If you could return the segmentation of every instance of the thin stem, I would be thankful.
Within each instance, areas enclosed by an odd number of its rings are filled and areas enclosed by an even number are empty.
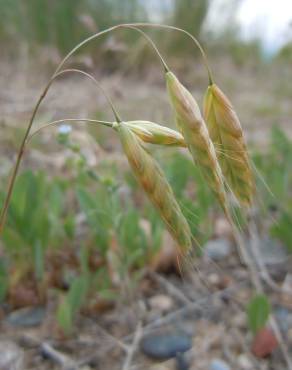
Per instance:
[[[67,73],[69,72],[78,73],[83,75],[87,77],[92,81],[94,82],[94,83],[102,92],[111,108],[115,118],[117,122],[121,122],[121,119],[119,114],[114,106],[114,105],[110,97],[103,87],[102,86],[93,76],[86,72],[78,69],[68,69],[64,70],[63,70],[56,75],[62,74],[66,71]]]
[[[83,46],[93,40],[112,31],[121,27],[121,25],[116,25],[114,26],[113,26],[104,30],[94,34],[84,40],[74,47],[63,59],[57,67],[55,71],[53,76],[57,74],[61,69],[67,60],[78,50]]]
[[[200,43],[192,34],[185,30],[178,27],[172,26],[171,25],[159,24],[146,23],[142,22],[143,23],[138,22],[140,23],[132,23],[120,25],[123,27],[127,26],[156,28],[161,28],[178,31],[183,33],[187,35],[195,43],[198,48],[200,52],[205,66],[207,70],[209,82],[209,86],[213,84],[213,78],[211,70],[209,65],[207,56],[203,48]]]
[[[100,124],[109,127],[113,128],[113,123],[108,121],[104,121],[92,119],[82,118],[78,119],[72,118],[65,118],[63,119],[55,120],[43,125],[32,133],[27,139],[26,144],[27,144],[37,135],[43,130],[52,126],[56,126],[59,124],[69,122],[84,123],[91,124],[89,123],[96,124]]]
[[[49,82],[38,100],[36,105],[34,109],[25,134],[21,143],[14,168],[8,184],[8,189],[4,204],[1,211],[0,218],[0,235],[1,235],[4,225],[9,204],[13,189],[15,181],[21,161],[24,152],[25,146],[26,141],[33,123],[35,116],[40,105],[53,81],[55,77],[49,81]]]
[[[144,32],[140,29],[134,26],[124,25],[122,25],[122,28],[132,29],[135,30],[141,34],[147,40],[153,48],[157,54],[163,66],[166,73],[170,71],[170,70],[161,54],[158,49],[156,45],[150,37]]]

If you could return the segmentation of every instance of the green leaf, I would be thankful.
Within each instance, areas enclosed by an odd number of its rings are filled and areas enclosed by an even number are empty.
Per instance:
[[[262,328],[266,325],[271,310],[270,305],[268,299],[265,295],[257,295],[252,299],[247,308],[248,322],[249,327],[251,331],[255,334]]]
[[[37,280],[42,281],[42,280],[44,276],[44,251],[41,242],[38,240],[37,239],[33,246],[33,255],[34,263],[35,275],[37,279]]]
[[[67,336],[71,332],[73,325],[73,317],[70,305],[66,297],[61,303],[58,307],[57,312],[57,321],[59,325]]]
[[[88,290],[89,285],[88,276],[84,275],[74,279],[73,283],[72,283],[67,297],[69,305],[71,310],[72,316],[73,317],[81,307],[85,300]]]
[[[2,303],[4,300],[6,296],[8,289],[9,283],[8,276],[7,267],[4,262],[4,261],[0,259],[0,302]]]

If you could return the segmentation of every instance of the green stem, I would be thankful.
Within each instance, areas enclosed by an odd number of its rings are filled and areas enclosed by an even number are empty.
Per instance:
[[[78,122],[78,123],[82,122],[86,123],[99,124],[109,127],[113,128],[113,123],[111,122],[98,120],[92,119],[82,118],[78,119],[72,118],[65,118],[63,119],[55,120],[43,125],[32,133],[27,139],[26,144],[28,144],[32,139],[34,137],[39,134],[43,130],[52,126],[55,126],[62,123],[71,122]]]

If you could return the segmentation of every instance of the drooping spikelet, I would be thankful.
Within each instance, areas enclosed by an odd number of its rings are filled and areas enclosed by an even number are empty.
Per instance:
[[[166,79],[168,90],[176,116],[176,121],[182,133],[189,150],[191,153],[194,161],[199,167],[208,184],[213,191],[227,216],[229,216],[228,205],[225,192],[223,175],[217,158],[214,146],[209,135],[207,127],[201,114],[198,106],[195,100],[189,91],[183,86],[172,72],[166,72]]]
[[[171,187],[158,164],[155,160],[144,148],[141,140],[123,123],[118,123],[115,128],[118,133],[125,153],[128,159],[130,165],[138,181],[152,203],[158,211],[168,230],[183,252],[188,251],[191,247],[191,232],[188,223],[183,214],[178,203],[177,202]]]
[[[212,140],[216,147],[220,164],[227,183],[241,204],[246,206],[251,204],[254,191],[254,182],[248,154],[242,129],[236,113],[230,101],[215,83],[209,86],[204,99],[204,116],[206,120],[209,132]]]
[[[186,147],[186,144],[182,135],[178,132],[169,128],[150,121],[143,121],[137,120],[139,121],[130,121],[123,123],[142,140],[147,143],[163,145],[174,146]]]

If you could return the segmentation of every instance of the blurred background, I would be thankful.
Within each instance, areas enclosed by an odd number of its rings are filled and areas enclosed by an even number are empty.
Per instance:
[[[253,2],[246,0],[213,0],[181,1],[169,0],[153,1],[131,0],[122,1],[66,0],[62,1],[30,0],[23,2],[16,0],[1,0],[0,13],[2,20],[0,30],[1,54],[1,84],[8,87],[3,93],[2,103],[12,88],[11,95],[15,94],[12,85],[17,84],[17,93],[14,99],[14,106],[2,104],[2,118],[6,119],[6,111],[12,110],[16,113],[18,103],[30,109],[31,98],[29,94],[32,86],[43,83],[64,55],[79,42],[90,35],[117,23],[130,22],[159,22],[182,27],[195,35],[206,49],[211,67],[215,68],[218,81],[223,82],[228,92],[234,95],[233,99],[242,119],[243,125],[249,125],[250,131],[246,133],[264,142],[263,130],[275,123],[289,131],[290,104],[285,99],[291,94],[289,83],[289,66],[291,62],[291,16],[292,10],[289,1],[281,0],[275,4],[272,0]],[[138,80],[143,76],[143,82],[163,82],[162,76],[159,80],[159,61],[147,43],[134,31],[120,30],[106,35],[82,48],[69,62],[69,66],[78,66],[109,78],[126,77],[124,84],[134,78]],[[205,84],[206,74],[202,67],[199,52],[189,39],[181,34],[173,31],[147,29],[156,42],[166,59],[178,72],[182,70],[181,79],[198,90],[198,100],[202,93],[201,84]],[[74,99],[85,99],[83,91],[73,88],[75,98],[70,99],[74,107],[80,106]],[[121,88],[120,83],[114,83],[114,89],[130,94],[125,85]],[[136,108],[135,93],[127,101],[130,110],[132,100]],[[143,95],[143,87],[139,84],[134,84],[135,88]],[[146,118],[152,118],[151,111],[142,115]],[[59,95],[57,101],[63,106],[62,99]],[[124,103],[120,110],[128,109]],[[86,106],[91,109],[90,101]]]
[[[105,357],[113,344],[110,338],[116,337],[128,344],[139,320],[147,326],[183,307],[187,301],[209,298],[207,315],[196,312],[190,321],[180,320],[174,329],[189,333],[201,349],[215,332],[224,337],[204,352],[190,369],[229,369],[209,366],[218,356],[235,369],[283,369],[283,361],[279,352],[265,360],[251,354],[252,337],[245,309],[253,294],[251,287],[239,285],[248,282],[248,274],[237,259],[231,230],[200,174],[184,150],[149,147],[163,167],[201,248],[197,254],[195,278],[181,279],[175,247],[159,218],[138,186],[121,151],[117,137],[109,128],[66,122],[66,118],[114,119],[103,94],[85,78],[74,73],[64,75],[54,82],[35,120],[34,130],[53,120],[63,120],[62,126],[41,131],[30,143],[26,151],[9,210],[6,227],[0,241],[0,318],[3,331],[0,340],[0,370],[3,353],[9,352],[19,360],[23,369],[49,369],[53,362],[56,370],[62,367],[44,344],[46,339],[69,358],[72,353],[80,360],[87,357],[94,360],[85,369],[95,369],[102,360],[103,369],[121,369],[125,353],[118,349],[112,361]],[[87,37],[118,23],[141,22],[163,23],[183,28],[198,38],[206,52],[216,82],[232,101],[242,123],[253,163],[257,187],[257,195],[253,209],[261,261],[271,272],[279,285],[291,286],[292,216],[292,90],[291,77],[292,55],[292,1],[285,0],[0,0],[0,206],[4,200],[9,176],[21,140],[39,94],[60,61],[75,45]],[[67,61],[66,68],[78,68],[94,75],[111,97],[124,120],[150,120],[171,127],[175,124],[165,89],[165,83],[160,62],[150,46],[136,31],[123,29],[109,33],[83,47]],[[191,91],[201,107],[208,82],[207,75],[198,49],[186,36],[175,31],[145,28],[176,75]],[[284,323],[282,329],[288,345],[292,347],[292,297],[268,292],[272,307]],[[215,292],[232,288],[237,305],[212,300]],[[139,353],[133,362],[152,370],[152,363]],[[249,241],[248,228],[242,223],[242,230]],[[228,328],[233,325],[237,329],[237,338]],[[92,354],[92,342],[101,347]],[[199,338],[192,331],[195,325]]]

